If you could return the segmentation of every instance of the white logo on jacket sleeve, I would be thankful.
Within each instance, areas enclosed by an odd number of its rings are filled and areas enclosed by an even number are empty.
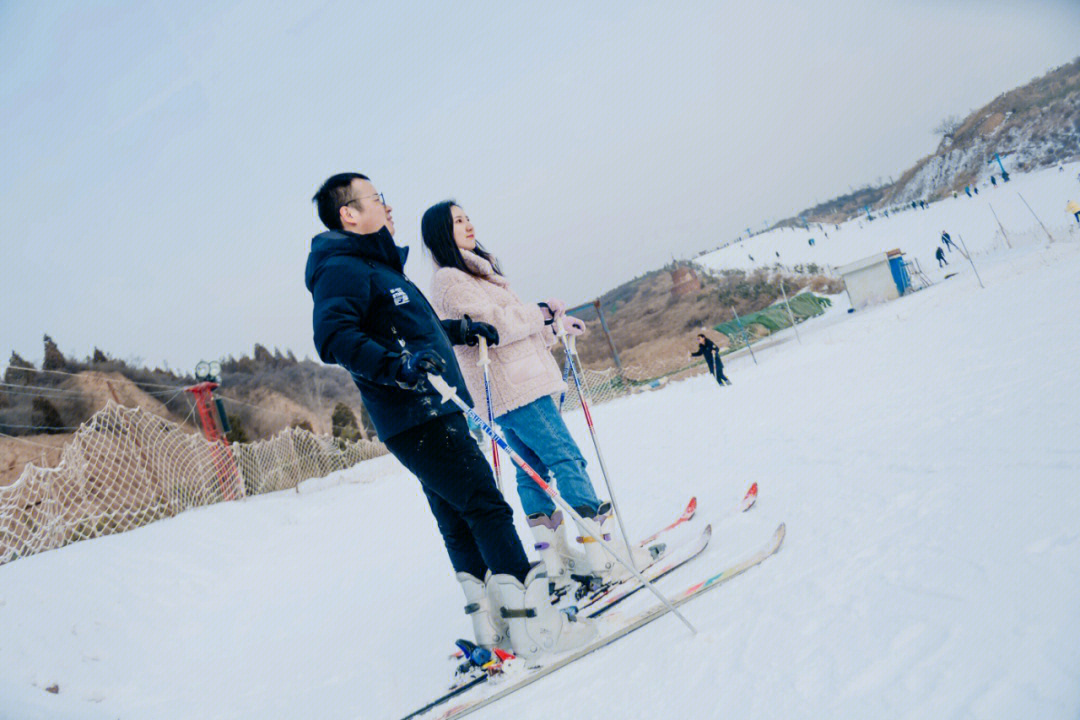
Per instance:
[[[409,302],[408,296],[402,288],[399,287],[389,290],[395,306],[399,306]]]

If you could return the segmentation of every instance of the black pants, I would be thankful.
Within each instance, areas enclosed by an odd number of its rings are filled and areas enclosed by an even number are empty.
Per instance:
[[[464,415],[456,413],[439,417],[396,435],[385,441],[387,447],[403,465],[419,479],[428,500],[455,571],[468,573],[482,580],[488,568],[495,574],[510,574],[524,581],[530,565],[512,522],[512,511],[497,488],[491,468],[469,431]]]
[[[722,367],[716,365],[712,362],[706,362],[710,373],[717,381],[719,385],[723,386],[725,381],[730,385],[730,381],[724,376]]]

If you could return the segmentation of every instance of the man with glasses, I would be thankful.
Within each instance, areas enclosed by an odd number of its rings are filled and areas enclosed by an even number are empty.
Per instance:
[[[313,238],[306,269],[306,284],[314,299],[314,342],[323,362],[339,364],[351,373],[380,438],[400,462],[419,479],[464,592],[479,645],[509,647],[506,624],[484,581],[487,574],[509,574],[523,582],[531,568],[512,523],[512,511],[496,487],[492,471],[473,438],[463,414],[453,404],[445,403],[426,380],[428,372],[440,374],[466,402],[472,403],[451,344],[477,344],[479,336],[496,345],[499,337],[494,327],[465,319],[441,321],[422,293],[403,273],[408,250],[394,245],[392,209],[367,177],[354,172],[329,177],[313,198],[326,231]]]

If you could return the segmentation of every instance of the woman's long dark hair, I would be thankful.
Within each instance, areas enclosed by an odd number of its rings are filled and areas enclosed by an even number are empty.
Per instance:
[[[422,240],[431,253],[436,264],[441,268],[450,267],[478,276],[476,272],[467,266],[453,236],[453,219],[451,208],[459,205],[453,200],[446,200],[430,207],[423,215],[421,223]],[[501,275],[501,270],[496,258],[478,243],[472,252],[490,263],[495,273]]]

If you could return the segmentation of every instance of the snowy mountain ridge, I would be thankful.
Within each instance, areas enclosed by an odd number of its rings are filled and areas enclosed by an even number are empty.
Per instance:
[[[961,120],[950,118],[943,122],[941,143],[933,154],[920,160],[894,182],[878,187],[868,187],[817,205],[777,223],[776,227],[803,226],[803,218],[811,222],[841,222],[857,215],[868,205],[873,209],[890,208],[915,201],[940,199],[971,185],[988,183],[990,175],[1000,176],[1000,169],[992,157],[998,152],[1008,173],[1029,171],[1080,158],[1080,57],[1020,87],[1004,93]]]

